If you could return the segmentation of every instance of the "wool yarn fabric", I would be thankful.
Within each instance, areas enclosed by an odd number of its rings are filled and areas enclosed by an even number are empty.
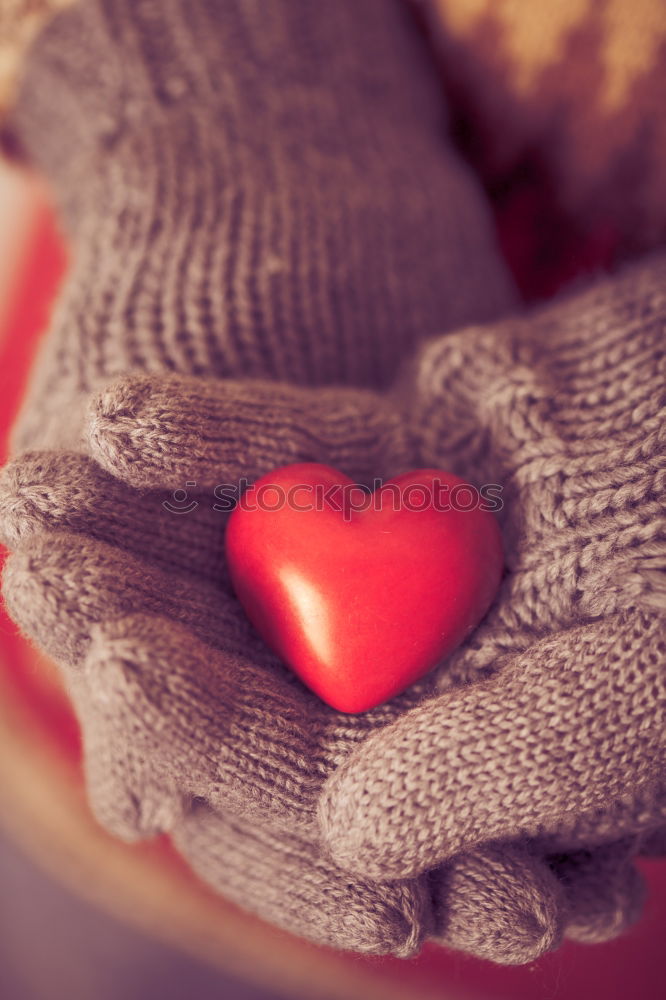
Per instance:
[[[52,19],[32,49],[14,115],[21,143],[54,182],[63,223],[78,245],[72,271],[26,411],[39,399],[39,429],[25,416],[20,431],[33,446],[81,390],[88,391],[98,378],[134,370],[282,379],[303,384],[345,383],[386,386],[415,341],[440,328],[493,317],[513,300],[509,279],[494,249],[489,217],[476,183],[447,142],[445,107],[422,45],[399,4],[331,4],[324,19],[308,3],[230,3],[221,16],[219,3],[91,2]]]
[[[265,918],[321,943],[371,953],[415,954],[426,938],[500,962],[527,962],[568,935],[593,942],[618,933],[639,914],[642,889],[629,857],[657,841],[664,823],[663,348],[665,262],[656,258],[535,314],[499,319],[516,308],[478,189],[447,142],[440,93],[403,10],[382,0],[314,6],[305,0],[229,3],[90,0],[56,17],[36,41],[13,118],[25,148],[51,179],[75,256],[14,434],[14,457],[0,480],[0,534],[12,550],[3,578],[4,599],[17,624],[60,664],[81,722],[89,799],[100,822],[127,841],[167,831],[194,869],[216,889]],[[224,512],[215,501],[215,488],[293,461],[327,461],[362,482],[422,465],[441,465],[474,481],[501,484],[508,569],[498,600],[475,635],[441,667],[389,703],[355,717],[325,706],[269,652],[252,630],[231,591],[223,556]]]

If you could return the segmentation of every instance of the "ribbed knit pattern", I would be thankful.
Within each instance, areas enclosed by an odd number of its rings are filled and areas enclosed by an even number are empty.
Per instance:
[[[663,370],[664,260],[655,260],[528,317],[498,319],[514,302],[474,185],[447,145],[437,89],[404,11],[383,0],[315,5],[306,0],[140,4],[92,1],[55,19],[32,50],[15,121],[31,153],[52,178],[75,257],[15,432],[15,457],[0,475],[0,535],[10,548],[2,589],[12,618],[61,666],[81,723],[89,800],[100,822],[126,841],[167,831],[200,877],[241,905],[319,943],[373,953],[415,954],[425,938],[502,963],[527,962],[569,935],[590,941],[608,938],[636,918],[642,893],[627,860],[664,826]],[[430,464],[504,489],[503,527],[508,572],[486,622],[447,662],[391,702],[354,717],[329,709],[271,654],[255,634],[231,591],[223,554],[224,511],[214,509],[216,485],[254,478],[290,461],[333,463],[361,482]],[[185,486],[195,509],[173,514],[162,503]]]
[[[243,3],[137,3],[132,0],[91,0],[52,21],[33,48],[15,115],[23,143],[55,181],[63,216],[76,247],[74,262],[26,413],[40,398],[40,429],[26,416],[16,438],[19,448],[48,434],[47,414],[57,423],[64,403],[102,377],[132,370],[272,377],[303,383],[387,384],[411,344],[433,331],[496,315],[511,299],[508,277],[492,247],[489,221],[475,185],[446,142],[444,104],[420,41],[398,2],[334,3],[322,18],[318,4],[289,0]]]

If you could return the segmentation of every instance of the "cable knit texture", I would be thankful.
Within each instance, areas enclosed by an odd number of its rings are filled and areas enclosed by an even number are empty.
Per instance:
[[[0,477],[0,534],[11,550],[3,578],[4,599],[17,624],[60,664],[81,723],[89,800],[101,824],[127,841],[167,831],[199,876],[240,905],[319,943],[378,954],[413,955],[426,938],[502,963],[526,963],[568,936],[595,942],[621,932],[639,913],[643,890],[630,856],[657,845],[666,819],[664,721],[663,346],[665,261],[657,258],[532,315],[499,320],[516,305],[476,186],[447,143],[441,99],[420,42],[402,8],[382,0],[315,5],[306,0],[138,3],[93,0],[57,17],[39,37],[28,63],[14,119],[23,143],[51,179],[73,247],[73,262],[14,434],[14,457]],[[507,571],[497,601],[476,633],[445,663],[391,702],[354,717],[322,704],[256,637],[231,591],[223,554],[225,513],[215,501],[214,487],[297,461],[326,461],[363,483],[427,464],[502,487]]]

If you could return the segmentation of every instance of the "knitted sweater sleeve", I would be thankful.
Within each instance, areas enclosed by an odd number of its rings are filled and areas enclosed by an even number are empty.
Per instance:
[[[335,3],[325,13],[306,0],[272,0],[267,5],[171,0],[159,5],[118,0],[84,0],[51,20],[31,50],[12,119],[25,149],[51,181],[61,220],[72,246],[72,263],[14,439],[16,449],[63,441],[74,420],[62,427],[59,415],[106,378],[133,371],[279,379],[300,384],[388,385],[400,362],[426,333],[496,316],[514,302],[513,290],[497,248],[481,191],[447,139],[445,105],[426,51],[399,2]]]

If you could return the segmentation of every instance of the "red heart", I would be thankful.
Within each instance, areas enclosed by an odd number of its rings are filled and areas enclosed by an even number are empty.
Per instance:
[[[309,463],[286,466],[263,477],[247,490],[227,523],[226,548],[233,586],[252,623],[267,643],[313,691],[332,707],[348,713],[363,712],[389,699],[429,671],[467,637],[486,612],[496,592],[502,572],[503,557],[499,527],[475,488],[450,473],[430,469],[414,471],[387,482],[370,495],[341,473],[327,466]],[[460,509],[476,499],[475,509]]]

